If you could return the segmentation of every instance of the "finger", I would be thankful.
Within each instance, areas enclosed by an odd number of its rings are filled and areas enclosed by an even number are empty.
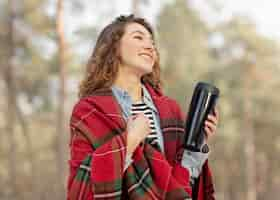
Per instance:
[[[127,120],[127,124],[129,124],[133,121],[135,116],[129,116]]]
[[[210,114],[207,116],[207,120],[212,122],[213,124],[217,124],[218,122],[217,118],[214,116]]]
[[[142,112],[137,115],[140,116],[143,118],[147,118],[148,120],[148,117]]]
[[[208,128],[210,127],[206,127],[204,128],[206,141],[207,143],[212,136],[213,135],[210,129]]]
[[[137,119],[142,121],[146,121],[147,122],[149,120],[145,114],[143,113],[138,113],[136,116]]]
[[[136,115],[132,115],[128,117],[128,121],[132,121],[138,116]]]
[[[149,124],[149,120],[148,116],[147,116],[143,114],[143,117],[147,124],[148,122]]]
[[[134,120],[140,117],[141,115],[141,113],[138,113],[130,116],[132,120]]]
[[[129,116],[131,117],[128,117],[127,122],[126,121],[127,128],[130,128],[134,119],[133,116]]]
[[[207,140],[208,140],[211,134],[211,129],[210,131],[209,127],[205,126],[204,128],[206,139]]]
[[[217,106],[215,106],[214,111],[215,116],[217,119],[218,121],[219,119],[219,112]]]
[[[206,128],[207,127],[214,133],[216,129],[216,125],[211,122],[207,121],[205,123]]]

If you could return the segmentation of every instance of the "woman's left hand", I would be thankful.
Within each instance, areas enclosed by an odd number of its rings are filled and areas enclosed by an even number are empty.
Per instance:
[[[219,113],[217,107],[215,107],[214,110],[214,115],[210,114],[208,116],[206,121],[205,122],[204,131],[205,129],[206,137],[206,142],[208,142],[210,137],[211,137],[215,134],[217,127],[219,119]]]

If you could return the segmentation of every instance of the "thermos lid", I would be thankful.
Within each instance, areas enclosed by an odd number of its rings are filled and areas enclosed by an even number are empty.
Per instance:
[[[200,91],[204,90],[205,91],[212,93],[214,95],[220,96],[219,95],[219,89],[213,85],[205,82],[198,82],[196,86],[197,90]]]

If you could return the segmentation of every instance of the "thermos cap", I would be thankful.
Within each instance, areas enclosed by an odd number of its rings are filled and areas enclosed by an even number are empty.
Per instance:
[[[220,96],[219,95],[219,89],[216,87],[208,83],[202,82],[198,82],[200,83],[197,83],[196,87],[198,91],[201,91],[203,89],[205,91],[212,93],[214,95]]]

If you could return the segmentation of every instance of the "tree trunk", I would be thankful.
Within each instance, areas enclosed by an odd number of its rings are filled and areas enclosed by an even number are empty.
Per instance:
[[[252,114],[253,112],[252,103],[251,84],[254,80],[253,79],[253,71],[255,66],[254,64],[250,64],[246,67],[246,71],[244,74],[244,89],[243,87],[244,94],[243,92],[244,98],[244,105],[243,109],[244,113],[243,125],[244,129],[243,138],[244,136],[244,142],[245,164],[245,168],[246,180],[247,188],[246,199],[249,200],[256,200],[257,198],[256,171],[256,159],[255,140],[253,124],[253,118]]]
[[[132,13],[137,16],[139,16],[140,12],[140,7],[139,9],[141,0],[132,0]]]
[[[30,162],[31,169],[30,170],[30,176],[29,174],[30,180],[30,187],[32,188],[30,192],[30,196],[35,199],[40,199],[39,182],[39,176],[37,164],[35,157],[35,153],[33,149],[33,147],[30,136],[29,135],[29,130],[28,125],[24,117],[20,108],[16,102],[15,107],[16,115],[19,121],[19,123],[21,127],[23,135],[25,139],[26,150],[29,162]]]
[[[15,78],[15,70],[16,66],[14,61],[16,57],[16,45],[15,36],[16,32],[15,21],[19,14],[20,13],[17,7],[18,2],[15,0],[11,0],[13,1],[9,1],[8,7],[9,11],[9,16],[7,25],[8,29],[7,37],[7,54],[5,63],[3,71],[3,78],[6,86],[7,108],[6,115],[7,113],[7,120],[6,129],[7,137],[9,145],[8,155],[9,163],[9,173],[11,189],[11,193],[14,198],[19,197],[19,192],[17,188],[16,180],[17,174],[16,165],[17,167],[16,158],[16,150],[17,145],[15,139],[15,127],[17,123],[16,119],[18,118],[26,144],[26,149],[31,168],[29,176],[30,178],[28,183],[32,189],[29,194],[31,196],[35,198],[39,197],[38,187],[36,183],[38,179],[37,175],[38,173],[35,163],[34,153],[33,151],[31,139],[29,136],[28,126],[26,121],[17,103],[17,91]]]
[[[6,113],[7,117],[6,126],[6,132],[9,145],[8,154],[8,168],[10,180],[9,182],[12,196],[11,195],[11,199],[16,198],[16,194],[18,194],[16,182],[16,152],[15,133],[15,105],[16,95],[14,77],[14,72],[15,46],[15,40],[14,36],[15,30],[14,30],[16,14],[16,4],[15,0],[9,0],[8,3],[9,14],[8,19],[8,32],[7,37],[8,47],[7,51],[8,53],[7,58],[8,62],[4,70],[4,78],[6,85],[7,109]]]
[[[59,78],[60,86],[59,90],[58,111],[57,130],[56,147],[57,163],[58,177],[57,175],[59,186],[59,193],[62,192],[59,196],[61,199],[65,199],[64,194],[65,194],[64,189],[65,178],[66,174],[65,149],[66,144],[65,143],[65,129],[66,131],[65,124],[65,102],[66,98],[65,87],[66,73],[65,69],[66,65],[66,48],[64,32],[63,19],[63,0],[57,0],[57,5],[56,28],[58,39],[58,43],[59,65]]]

